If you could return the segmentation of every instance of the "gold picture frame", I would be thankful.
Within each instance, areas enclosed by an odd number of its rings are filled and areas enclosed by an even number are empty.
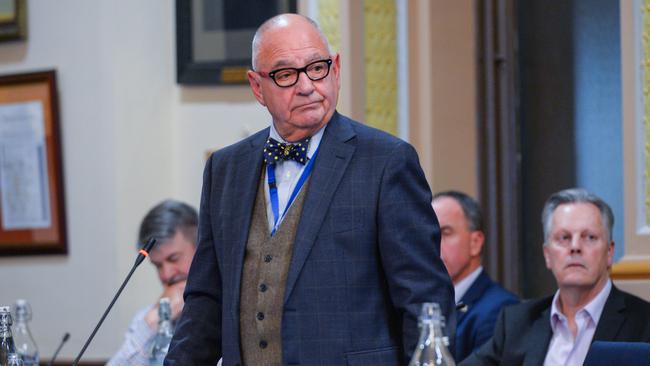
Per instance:
[[[0,76],[0,255],[51,254],[63,254],[67,253],[62,160],[56,81],[56,74],[54,70],[47,71]]]

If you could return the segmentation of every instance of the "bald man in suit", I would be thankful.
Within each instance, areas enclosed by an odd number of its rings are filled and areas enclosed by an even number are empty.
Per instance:
[[[185,294],[185,305],[165,365],[213,365],[221,355],[224,365],[406,365],[419,336],[417,318],[423,302],[438,302],[449,322],[448,333],[454,336],[453,288],[439,256],[440,231],[431,204],[431,194],[413,146],[388,134],[349,119],[335,111],[340,83],[340,56],[331,52],[326,38],[311,19],[295,14],[283,14],[266,21],[258,30],[253,40],[253,69],[247,73],[254,96],[270,112],[271,126],[244,140],[214,153],[206,164],[200,210],[199,247],[190,271]]]

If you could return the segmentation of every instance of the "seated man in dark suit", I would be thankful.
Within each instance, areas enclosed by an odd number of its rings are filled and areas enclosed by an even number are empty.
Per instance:
[[[480,206],[474,199],[463,193],[455,191],[449,191],[436,194],[433,199],[433,207],[439,219],[442,234],[441,247],[441,256],[452,280],[455,290],[455,300],[460,309],[457,315],[457,328],[455,341],[454,358],[459,361],[465,358],[492,336],[499,311],[505,305],[514,304],[518,302],[517,296],[506,290],[490,279],[489,275],[483,269],[481,263],[481,254],[485,239],[482,229],[482,216]]]
[[[597,196],[581,189],[569,189],[553,194],[546,202],[542,214],[545,241],[543,251],[547,268],[552,271],[559,289],[554,296],[504,308],[499,317],[493,338],[464,361],[462,365],[582,365],[593,340],[614,341],[650,341],[650,303],[617,289],[609,278],[609,270],[613,262],[614,244],[612,240],[613,214],[609,206]]]

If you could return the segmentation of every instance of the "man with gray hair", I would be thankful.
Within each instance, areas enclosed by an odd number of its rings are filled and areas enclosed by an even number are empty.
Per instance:
[[[569,189],[555,193],[547,200],[542,213],[544,240],[543,250],[546,266],[554,275],[559,289],[553,296],[505,308],[501,313],[492,339],[460,365],[582,365],[593,341],[650,341],[650,303],[616,288],[609,277],[609,270],[613,262],[614,244],[612,237],[614,218],[610,206],[597,196],[582,189]]]
[[[198,220],[198,216],[196,210],[188,204],[178,201],[168,199],[156,205],[145,215],[140,226],[137,249],[141,248],[151,237],[156,238],[157,242],[149,255],[151,263],[155,266],[164,291],[155,302],[136,313],[125,336],[125,340],[118,352],[108,361],[107,366],[144,366],[149,365],[148,357],[156,334],[158,323],[158,299],[165,297],[170,299],[172,322],[176,321],[182,310],[184,302],[182,297],[188,272],[196,249]]]

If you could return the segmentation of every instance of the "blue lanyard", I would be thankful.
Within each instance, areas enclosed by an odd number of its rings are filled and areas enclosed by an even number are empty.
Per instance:
[[[275,175],[275,165],[267,164],[267,172],[269,192],[273,215],[274,222],[273,229],[271,233],[272,237],[275,233],[280,219],[279,212],[279,204],[278,193]],[[283,218],[295,198],[300,191],[305,182],[309,176],[313,166],[313,163],[319,151],[319,146],[309,160],[302,173],[287,203],[282,215]]]

